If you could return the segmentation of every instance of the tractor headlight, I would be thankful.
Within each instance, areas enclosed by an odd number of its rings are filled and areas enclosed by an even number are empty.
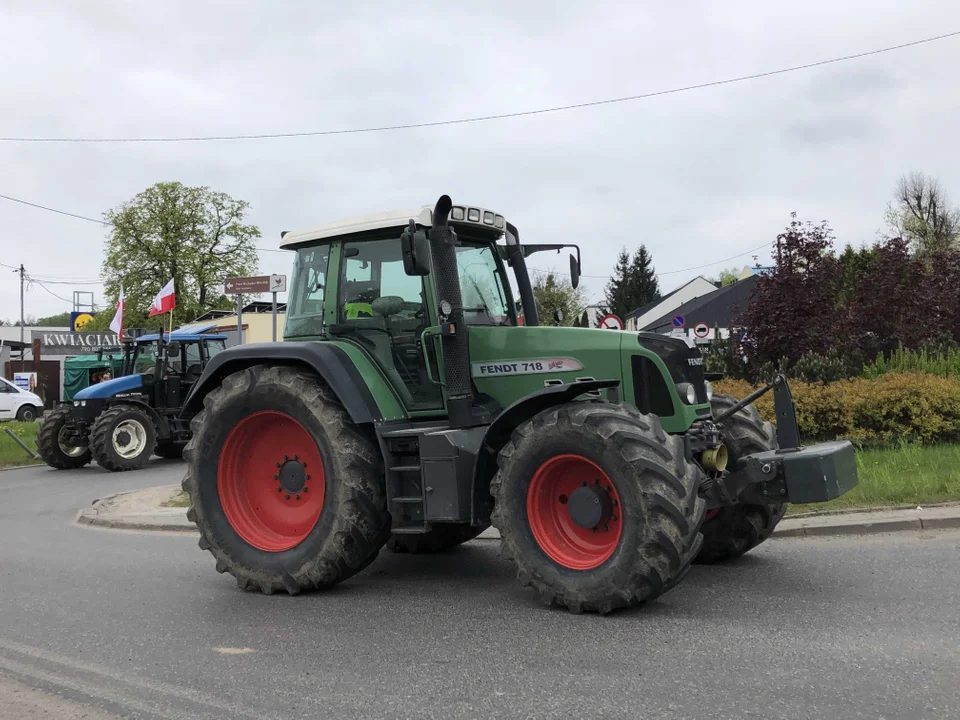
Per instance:
[[[74,401],[73,404],[74,407],[79,407],[80,405],[80,401]]]
[[[81,400],[80,403],[81,406],[84,407],[86,406],[86,402],[85,400]]]
[[[481,219],[480,210],[475,208],[469,208],[467,212],[467,220],[471,222],[475,222],[479,223]]]
[[[677,385],[677,389],[680,396],[687,404],[692,405],[696,403],[696,389],[691,383],[681,383]]]
[[[463,207],[456,206],[451,209],[451,219],[457,221],[463,221],[465,216]]]
[[[705,386],[706,398],[708,402],[711,402],[713,397],[714,392],[711,381],[705,381]]]

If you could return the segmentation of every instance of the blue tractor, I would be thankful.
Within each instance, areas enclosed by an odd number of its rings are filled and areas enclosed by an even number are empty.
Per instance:
[[[144,466],[153,454],[166,458],[178,458],[190,436],[189,424],[179,417],[185,399],[211,358],[225,348],[226,335],[202,333],[206,328],[191,328],[160,334],[144,335],[126,343],[122,376],[86,387],[74,396],[72,402],[46,414],[37,437],[37,446],[42,459],[55,469],[69,469],[82,467],[94,460],[103,468],[112,471],[134,470]]]

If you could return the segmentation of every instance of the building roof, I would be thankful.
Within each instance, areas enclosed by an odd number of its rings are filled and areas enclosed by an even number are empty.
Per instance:
[[[210,334],[208,331],[216,328],[217,324],[211,324],[198,327],[193,327],[176,329],[171,333],[164,332],[164,341],[193,341],[201,339],[226,339],[225,335]],[[159,332],[147,335],[143,335],[136,338],[134,342],[142,342],[157,341],[159,338]]]
[[[693,299],[655,320],[638,329],[643,330],[658,331],[665,328],[672,328],[671,319],[676,315],[684,315],[688,328],[701,321],[711,327],[730,327],[735,320],[735,315],[745,310],[749,302],[749,297],[759,278],[754,275],[720,288],[710,293]]]

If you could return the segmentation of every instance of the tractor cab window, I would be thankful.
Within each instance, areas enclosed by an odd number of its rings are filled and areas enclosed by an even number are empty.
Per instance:
[[[301,337],[318,335],[322,333],[326,279],[330,250],[330,244],[322,244],[297,250],[284,330],[284,337]]]
[[[464,321],[469,325],[512,325],[511,314],[508,308],[507,296],[502,281],[501,267],[495,246],[488,244],[462,244],[456,248],[457,266],[461,288],[464,312]]]
[[[435,409],[442,406],[441,394],[438,386],[428,380],[425,361],[420,346],[420,335],[430,324],[422,279],[404,274],[399,235],[395,238],[344,243],[342,270],[339,284],[338,323],[330,329],[331,333],[353,340],[365,348],[387,376],[407,407],[414,409]]]
[[[225,349],[225,341],[221,339],[215,340],[206,340],[206,350],[207,358],[210,359],[220,352]]]
[[[203,367],[201,353],[200,342],[191,342],[184,344],[185,378],[189,381],[194,381],[201,375]]]
[[[131,365],[133,374],[144,374],[155,372],[156,355],[156,344],[151,342],[139,343],[135,346]]]

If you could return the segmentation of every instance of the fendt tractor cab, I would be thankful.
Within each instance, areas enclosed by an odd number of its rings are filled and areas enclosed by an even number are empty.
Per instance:
[[[176,330],[171,333],[143,335],[125,343],[121,376],[83,388],[74,395],[71,402],[46,415],[36,438],[41,457],[49,466],[59,469],[79,468],[94,460],[104,469],[115,471],[136,469],[143,466],[153,454],[168,458],[179,458],[189,435],[189,425],[180,418],[183,401],[198,379],[209,360],[225,348],[226,335],[202,334],[204,328]]]
[[[293,593],[334,585],[368,566],[385,543],[400,551],[427,552],[447,549],[474,537],[492,523],[501,532],[503,552],[516,565],[520,582],[534,588],[544,602],[579,611],[605,611],[654,598],[682,579],[695,559],[710,562],[737,557],[768,538],[790,502],[824,502],[856,485],[854,450],[847,441],[800,447],[790,390],[782,377],[765,389],[774,389],[779,429],[763,421],[750,403],[711,393],[698,348],[680,339],[648,333],[540,326],[524,258],[537,251],[569,246],[520,245],[518,230],[497,212],[454,204],[444,195],[434,208],[366,216],[283,237],[282,247],[296,252],[284,341],[230,348],[212,359],[187,402],[185,417],[193,417],[194,435],[186,449],[189,517],[201,530],[200,546],[215,555],[217,571],[232,573],[242,588]],[[519,325],[507,268],[513,271],[525,322]],[[580,271],[579,250],[569,269],[576,285]]]

